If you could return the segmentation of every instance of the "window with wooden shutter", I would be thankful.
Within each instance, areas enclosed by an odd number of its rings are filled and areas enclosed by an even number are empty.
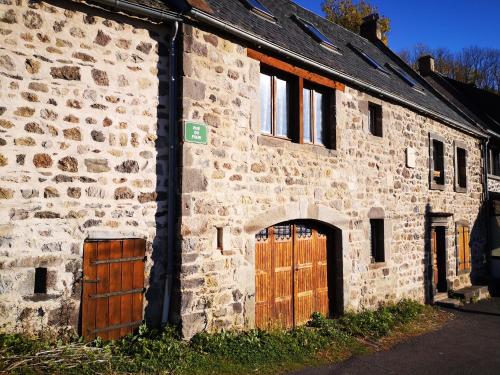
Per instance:
[[[466,272],[471,271],[471,263],[470,240],[470,230],[468,226],[462,224],[458,224],[457,227],[457,273]]]

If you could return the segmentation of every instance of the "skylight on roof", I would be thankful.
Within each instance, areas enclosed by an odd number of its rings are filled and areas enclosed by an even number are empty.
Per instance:
[[[378,70],[382,71],[386,74],[390,74],[388,70],[386,69],[374,59],[366,53],[357,47],[349,43],[348,45],[357,53],[362,57],[371,65]]]
[[[407,73],[398,67],[388,63],[385,65],[388,67],[404,80],[404,81],[412,87],[413,87],[417,86],[417,82]]]
[[[321,44],[337,52],[339,52],[339,50],[337,46],[328,38],[311,23],[295,15],[295,18],[307,32],[308,32]]]
[[[256,0],[244,0],[250,9],[256,13],[260,15],[270,19],[275,20],[275,19],[274,15],[270,12],[268,8],[263,5],[260,1]]]

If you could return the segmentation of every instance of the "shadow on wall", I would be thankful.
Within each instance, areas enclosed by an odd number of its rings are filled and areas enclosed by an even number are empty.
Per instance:
[[[131,25],[135,28],[149,30],[149,34],[152,44],[151,55],[158,54],[157,66],[158,90],[157,96],[158,104],[156,108],[142,108],[152,113],[156,110],[157,122],[146,124],[152,130],[156,128],[156,139],[155,143],[156,155],[156,184],[154,192],[142,192],[141,188],[136,194],[140,204],[132,206],[134,211],[143,210],[147,212],[144,218],[145,228],[137,228],[144,232],[152,227],[156,228],[155,235],[152,241],[146,240],[146,255],[151,266],[148,278],[145,282],[146,291],[145,295],[146,305],[144,319],[148,325],[157,327],[161,324],[167,264],[168,214],[168,172],[169,148],[169,48],[171,29],[169,24],[154,24],[129,17],[84,4],[54,0],[48,0],[49,4],[71,11],[83,12],[90,21],[94,17],[100,17],[114,21],[118,23]],[[81,302],[78,311],[78,328],[81,333]],[[152,202],[156,202],[156,209],[153,216],[153,212],[148,206]],[[158,42],[158,51],[155,51],[154,41]],[[139,97],[140,93],[134,92],[130,94]],[[119,94],[127,95],[126,90]],[[149,164],[154,160],[149,158]],[[145,44],[144,48],[151,48]],[[130,124],[136,126],[141,124]]]
[[[147,290],[145,296],[147,303],[145,311],[145,321],[148,326],[157,327],[161,326],[165,292],[165,286],[167,275],[168,221],[168,195],[169,173],[169,132],[172,126],[169,111],[169,64],[170,42],[170,32],[159,34],[150,30],[150,37],[158,42],[158,54],[159,58],[157,66],[158,76],[158,84],[157,129],[155,145],[156,149],[156,178],[155,199],[157,208],[155,214],[155,219],[156,234],[151,245],[151,259],[153,263],[150,271]],[[171,30],[170,26],[164,25],[165,30]]]

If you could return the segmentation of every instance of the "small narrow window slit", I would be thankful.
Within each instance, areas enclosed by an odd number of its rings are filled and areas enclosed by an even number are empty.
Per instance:
[[[222,227],[217,227],[217,249],[222,251],[223,250],[224,250],[223,242],[224,240],[223,235],[224,231]]]
[[[47,292],[47,268],[42,267],[38,267],[36,268],[35,269],[35,274],[34,293],[37,294],[46,294]]]

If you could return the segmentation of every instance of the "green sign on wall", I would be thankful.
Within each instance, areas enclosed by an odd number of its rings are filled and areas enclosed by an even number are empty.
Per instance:
[[[184,135],[184,140],[187,142],[201,144],[207,144],[207,129],[206,125],[192,122],[185,122]]]

